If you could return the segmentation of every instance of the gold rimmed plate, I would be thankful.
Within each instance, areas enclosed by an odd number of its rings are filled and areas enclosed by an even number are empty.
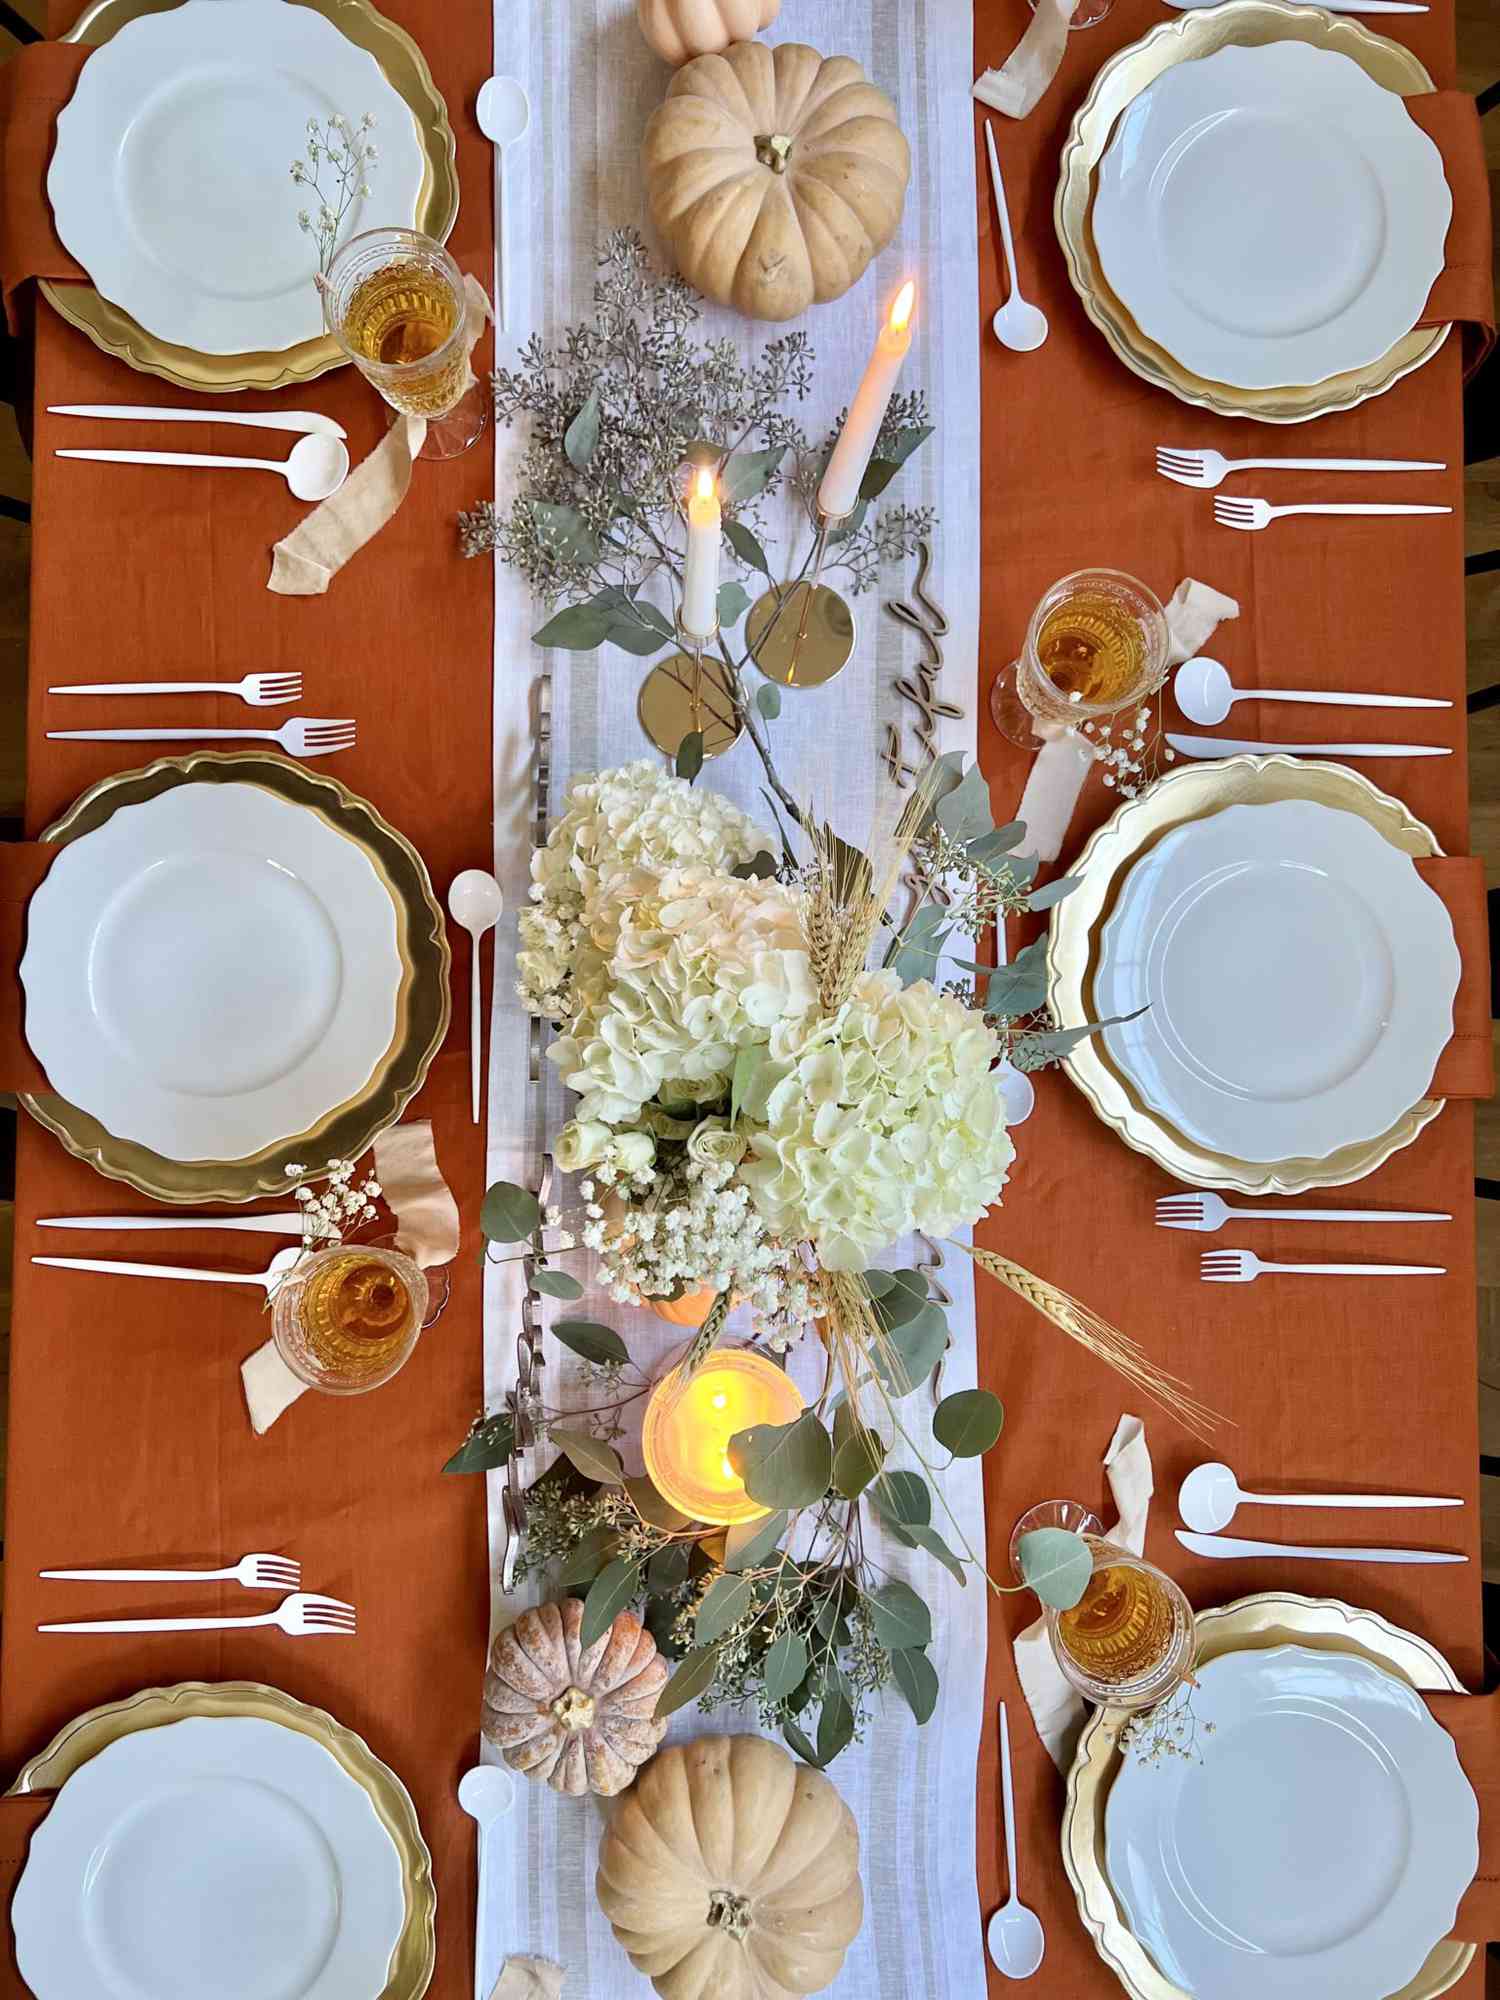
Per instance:
[[[412,1799],[400,1779],[372,1753],[361,1737],[326,1713],[267,1685],[246,1682],[192,1683],[143,1690],[125,1699],[89,1710],[66,1724],[48,1746],[25,1765],[10,1788],[10,1797],[58,1792],[70,1777],[105,1748],[131,1735],[193,1718],[254,1718],[292,1730],[316,1742],[364,1792],[400,1859],[405,1910],[402,1930],[391,1959],[386,1984],[371,2000],[421,2000],[431,1981],[435,1959],[435,1893],[431,1861]]]
[[[86,284],[42,280],[41,289],[56,311],[106,352],[191,392],[226,393],[276,389],[313,379],[347,360],[335,341],[324,335],[279,352],[209,355],[162,340]],[[425,166],[416,208],[415,227],[442,242],[448,238],[458,211],[456,147],[445,104],[421,51],[409,35],[364,0],[288,0],[322,15],[350,42],[373,57],[414,118]],[[93,0],[63,39],[98,47],[136,19],[170,10],[182,0]],[[364,106],[342,107],[356,117]]]
[[[1451,326],[1414,327],[1374,362],[1314,384],[1245,390],[1197,376],[1142,332],[1104,277],[1091,226],[1098,168],[1122,114],[1166,70],[1231,47],[1256,47],[1293,40],[1349,57],[1378,85],[1402,97],[1433,91],[1431,75],[1409,50],[1350,19],[1281,0],[1227,0],[1225,5],[1183,11],[1104,63],[1073,122],[1062,156],[1053,216],[1071,280],[1087,312],[1121,362],[1134,373],[1183,400],[1226,415],[1293,424],[1355,406],[1387,390],[1435,354],[1451,332]]]
[[[377,1134],[395,1121],[422,1083],[449,1024],[449,952],[444,919],[420,855],[373,807],[332,778],[313,774],[298,764],[256,752],[201,752],[109,778],[87,791],[41,838],[65,844],[101,827],[117,812],[188,784],[250,784],[314,815],[363,852],[394,910],[400,976],[391,1041],[360,1089],[303,1132],[288,1134],[246,1157],[227,1161],[175,1159],[114,1135],[96,1118],[57,1094],[23,1094],[19,1102],[71,1152],[105,1174],[166,1202],[244,1201],[285,1191],[296,1178],[286,1170],[294,1161],[315,1172],[333,1158],[359,1158]]]
[[[1267,1592],[1197,1614],[1198,1657],[1201,1663],[1232,1653],[1291,1645],[1358,1655],[1415,1689],[1463,1692],[1462,1683],[1436,1646],[1374,1614],[1336,1600],[1311,1598],[1288,1592]],[[1105,1839],[1106,1801],[1121,1764],[1117,1719],[1097,1709],[1086,1725],[1068,1776],[1061,1842],[1064,1865],[1078,1901],[1080,1916],[1104,1962],[1115,1972],[1130,2000],[1187,2000],[1181,1988],[1164,1976],[1127,1926],[1107,1877]],[[1476,1946],[1447,1938],[1435,1945],[1417,1975],[1389,2000],[1433,2000],[1456,1984],[1475,1957]]]
[[[1422,858],[1442,853],[1431,830],[1401,803],[1346,767],[1308,758],[1245,756],[1181,768],[1126,803],[1093,835],[1070,872],[1081,877],[1080,886],[1052,911],[1047,948],[1049,1002],[1059,1026],[1080,1026],[1099,1017],[1094,988],[1103,932],[1130,867],[1174,829],[1236,805],[1305,800],[1356,814],[1400,852]],[[1088,1036],[1064,1058],[1064,1065],[1099,1117],[1132,1146],[1186,1184],[1256,1196],[1287,1194],[1359,1180],[1412,1140],[1442,1110],[1442,1099],[1421,1099],[1382,1133],[1319,1158],[1285,1160],[1269,1165],[1214,1152],[1176,1130],[1113,1062],[1101,1036]]]

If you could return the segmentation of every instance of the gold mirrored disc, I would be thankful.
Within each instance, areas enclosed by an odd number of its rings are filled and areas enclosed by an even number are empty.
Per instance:
[[[852,655],[855,642],[855,620],[848,602],[828,586],[803,581],[782,589],[773,585],[750,609],[745,628],[747,646],[761,672],[777,685],[804,689],[823,685],[840,673]]]
[[[724,680],[722,663],[706,655],[699,664],[690,653],[676,652],[654,667],[643,682],[638,699],[638,716],[643,730],[659,750],[674,760],[685,735],[701,730],[705,757],[716,757],[733,748],[744,728]]]

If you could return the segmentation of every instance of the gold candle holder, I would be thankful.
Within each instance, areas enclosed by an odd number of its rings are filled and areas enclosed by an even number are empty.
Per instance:
[[[744,729],[722,662],[707,652],[718,638],[718,627],[705,637],[688,632],[677,615],[677,630],[683,647],[652,668],[642,684],[638,699],[638,718],[646,735],[663,754],[675,760],[685,735],[701,733],[705,759],[722,755],[734,746]]]
[[[770,1510],[750,1498],[728,1457],[728,1444],[735,1434],[761,1424],[786,1424],[803,1413],[804,1399],[785,1371],[760,1354],[742,1348],[714,1349],[685,1383],[678,1364],[654,1388],[644,1416],[642,1446],[647,1473],[666,1502],[691,1519],[726,1526],[763,1518]]]
[[[820,581],[830,533],[850,516],[825,514],[820,507],[810,575],[786,586],[771,585],[748,611],[745,628],[746,644],[762,675],[779,686],[804,689],[824,685],[842,671],[853,653],[856,635],[853,611],[845,598]]]

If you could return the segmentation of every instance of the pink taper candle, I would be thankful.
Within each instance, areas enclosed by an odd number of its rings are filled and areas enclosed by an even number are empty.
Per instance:
[[[713,472],[705,467],[698,473],[688,507],[688,529],[681,611],[682,629],[693,638],[706,641],[712,637],[717,627],[717,598],[721,535],[721,509]]]
[[[915,283],[909,279],[898,292],[889,316],[879,333],[869,363],[853,400],[818,491],[818,504],[822,514],[839,519],[851,513],[858,503],[859,490],[903,362],[911,343],[911,322],[915,301]]]

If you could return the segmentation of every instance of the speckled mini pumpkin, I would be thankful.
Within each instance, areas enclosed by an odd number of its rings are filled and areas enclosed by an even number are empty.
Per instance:
[[[707,296],[755,318],[780,322],[847,292],[901,223],[911,157],[890,100],[851,57],[826,58],[807,45],[737,42],[722,53],[699,56],[677,72],[645,129],[643,164],[653,220],[671,245],[683,278]]]
[[[659,1753],[614,1810],[600,1852],[595,1891],[618,1940],[663,2000],[784,2000],[821,1991],[835,1979],[864,1918],[858,1832],[852,1815],[830,1781],[764,1738],[710,1736]]]
[[[588,1647],[581,1645],[582,1604],[571,1598],[527,1610],[494,1640],[485,1677],[481,1728],[512,1768],[572,1796],[590,1792],[608,1796],[621,1792],[660,1743],[667,1725],[653,1719],[656,1703],[670,1673],[652,1638],[633,1614],[621,1612],[603,1636]]]

